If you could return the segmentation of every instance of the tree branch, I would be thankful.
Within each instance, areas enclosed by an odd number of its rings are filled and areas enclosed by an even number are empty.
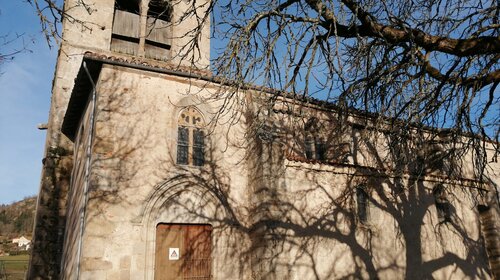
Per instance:
[[[487,85],[500,82],[500,70],[491,71],[483,75],[479,75],[468,77],[461,77],[457,75],[446,75],[441,73],[440,70],[431,65],[427,58],[420,52],[417,52],[417,57],[423,64],[425,72],[435,79],[439,81],[446,81],[453,80],[454,83],[467,87],[473,87],[477,89],[482,88]],[[497,61],[500,55],[496,55],[491,61]]]
[[[359,36],[368,37],[381,38],[391,43],[396,44],[404,42],[412,42],[428,51],[437,51],[454,55],[460,57],[475,55],[479,55],[500,53],[500,37],[486,36],[463,39],[454,39],[446,37],[435,36],[418,29],[410,28],[401,29],[381,24],[376,21],[372,15],[360,7],[355,1],[349,0],[341,0],[359,20],[362,24],[352,27],[348,27],[338,23],[334,14],[321,0],[306,0],[310,7],[320,14],[326,22],[323,26],[327,28],[335,27],[337,32],[336,34],[332,32],[332,36],[349,37]]]

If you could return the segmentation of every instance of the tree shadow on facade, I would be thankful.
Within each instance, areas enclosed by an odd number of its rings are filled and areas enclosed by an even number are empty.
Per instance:
[[[80,238],[103,242],[118,232],[134,241],[134,247],[140,247],[145,269],[154,267],[155,231],[159,224],[195,224],[212,225],[212,270],[224,270],[221,260],[233,262],[232,272],[217,272],[226,278],[283,279],[388,279],[392,278],[423,279],[461,277],[488,278],[489,270],[476,212],[473,208],[477,205],[482,182],[470,176],[466,162],[457,160],[468,153],[453,147],[454,142],[439,137],[431,131],[414,128],[376,127],[356,115],[346,122],[333,113],[309,108],[300,113],[275,109],[264,118],[251,109],[240,114],[238,122],[208,128],[204,144],[204,162],[200,167],[178,162],[178,113],[189,105],[179,104],[172,112],[164,113],[156,96],[142,96],[138,81],[126,75],[140,75],[140,71],[110,67],[101,72],[92,159],[92,170],[89,183],[88,205],[80,205],[68,214],[74,222],[86,206],[84,229],[85,236],[77,236],[79,224],[70,225],[73,237],[67,235],[66,262],[71,265]],[[83,251],[82,267],[105,267],[112,265],[107,261],[94,255],[106,249],[90,246]],[[139,229],[140,234],[125,232],[128,226]],[[197,250],[196,244],[183,254],[192,255]],[[164,125],[158,125],[159,116],[167,117]],[[144,277],[149,278],[154,271],[147,271]],[[79,174],[76,166],[72,174]]]
[[[298,121],[265,120],[268,125],[247,123],[249,141],[246,147],[245,165],[248,170],[248,204],[232,200],[230,177],[222,162],[210,159],[201,173],[184,170],[184,175],[171,180],[186,180],[185,186],[196,186],[205,190],[217,203],[225,214],[223,219],[202,217],[222,231],[236,232],[248,238],[244,258],[238,255],[240,268],[249,265],[255,279],[291,279],[295,277],[322,279],[381,279],[388,278],[427,279],[455,277],[486,278],[490,273],[477,213],[474,208],[480,202],[475,199],[482,186],[479,180],[469,179],[462,168],[468,165],[464,162],[451,162],[456,159],[442,150],[448,150],[447,143],[435,143],[436,137],[432,132],[416,130],[411,132],[411,138],[395,130],[382,132],[376,129],[352,125],[343,129],[318,132],[323,146],[315,144],[314,149],[325,149],[323,158],[308,158],[308,132],[298,126]],[[355,190],[362,185],[367,194],[367,200],[362,207]],[[204,205],[197,204],[190,207],[183,205],[185,211],[195,215]],[[339,126],[327,117],[321,116],[331,129]],[[223,247],[237,247],[244,243],[239,240],[234,243],[230,242]],[[439,185],[444,189],[438,198],[434,188]],[[346,146],[350,149],[330,151],[331,147]],[[217,236],[214,236],[214,247],[219,246]],[[366,213],[359,214],[363,206]]]

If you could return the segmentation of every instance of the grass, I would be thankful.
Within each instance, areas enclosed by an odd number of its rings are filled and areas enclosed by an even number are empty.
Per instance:
[[[24,279],[25,273],[27,269],[29,260],[29,255],[18,255],[14,256],[0,256],[0,278],[7,275],[7,279],[12,280],[18,280]],[[5,272],[1,271],[5,268]],[[2,275],[4,272],[6,275]]]
[[[27,254],[23,255],[19,255],[9,256],[0,256],[0,261],[29,261],[29,255]]]

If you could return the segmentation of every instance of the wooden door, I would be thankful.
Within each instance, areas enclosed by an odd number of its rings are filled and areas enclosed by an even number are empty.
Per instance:
[[[190,225],[168,224],[158,224],[156,231],[155,268],[155,280],[187,280],[191,279],[206,280],[211,279],[211,237],[212,227],[209,225]]]

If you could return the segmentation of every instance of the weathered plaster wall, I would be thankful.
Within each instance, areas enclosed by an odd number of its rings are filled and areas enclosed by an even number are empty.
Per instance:
[[[438,182],[430,181],[422,181],[408,187],[400,194],[393,196],[393,178],[375,177],[359,172],[356,167],[339,168],[317,164],[291,161],[287,163],[286,187],[287,193],[282,197],[291,204],[281,215],[292,222],[288,227],[297,235],[297,239],[307,240],[307,248],[293,245],[289,259],[300,261],[302,265],[294,267],[292,274],[305,278],[315,273],[322,279],[359,278],[402,279],[406,276],[419,278],[416,273],[431,275],[437,279],[461,278],[459,279],[489,278],[487,260],[479,230],[479,221],[476,207],[477,203],[468,191],[469,185],[447,185],[450,189],[450,201],[453,211],[453,222],[439,224],[431,188]],[[368,223],[360,223],[356,218],[355,188],[359,183],[371,187],[371,199]],[[290,238],[290,244],[302,244]]]
[[[227,142],[223,138],[228,129],[231,135],[241,135],[241,126],[218,126],[213,130],[207,127],[209,134],[206,153],[207,165],[203,168],[179,166],[175,164],[176,155],[177,121],[179,112],[187,106],[196,106],[204,115],[208,124],[216,105],[199,102],[209,89],[202,89],[203,83],[175,77],[121,67],[105,66],[101,72],[98,91],[98,101],[91,185],[86,217],[81,264],[81,277],[85,279],[114,279],[118,277],[134,279],[153,279],[155,228],[158,223],[210,223],[214,228],[213,273],[217,279],[245,279],[250,273],[244,273],[246,263],[242,258],[240,263],[230,268],[226,266],[227,260],[243,257],[248,237],[234,225],[227,224],[228,216],[237,215],[236,221],[243,222],[248,219],[245,164],[240,164],[245,152],[235,147],[236,142],[245,141],[236,137]],[[223,205],[218,194],[228,201],[228,205]],[[201,94],[188,95],[190,90]]]
[[[452,222],[439,224],[431,189],[443,179],[430,174],[417,178],[410,174],[394,177],[391,173],[383,174],[359,165],[325,164],[289,159],[285,156],[286,146],[282,143],[247,137],[247,123],[244,119],[230,127],[223,118],[210,134],[207,149],[207,164],[202,168],[175,165],[178,113],[187,106],[195,106],[204,114],[207,124],[220,104],[203,102],[213,88],[203,82],[122,67],[105,65],[101,73],[98,90],[98,108],[90,196],[85,224],[81,268],[81,276],[85,279],[151,279],[154,275],[154,234],[157,223],[208,223],[213,225],[213,271],[215,279],[307,279],[314,277],[321,279],[344,278],[401,278],[418,273],[439,278],[489,279],[486,255],[479,232],[476,193],[469,184],[456,180],[445,181],[453,211]],[[371,198],[369,223],[357,222],[354,189],[359,183],[368,186]],[[404,186],[400,193],[394,193],[396,180]],[[226,264],[228,260],[235,260],[229,269]],[[370,153],[360,149],[360,153]]]

